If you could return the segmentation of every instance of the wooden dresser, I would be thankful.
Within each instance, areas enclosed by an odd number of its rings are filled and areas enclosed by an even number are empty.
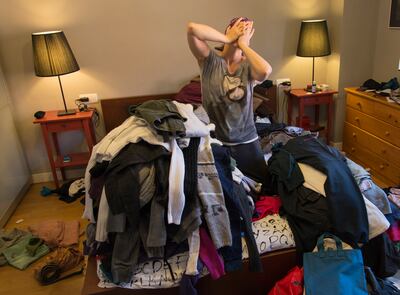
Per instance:
[[[343,148],[347,156],[364,167],[369,168],[371,173],[378,184],[387,186],[400,184],[400,105],[393,103],[387,102],[386,98],[383,98],[374,94],[357,91],[356,88],[346,88],[346,117],[344,125],[343,144]]]

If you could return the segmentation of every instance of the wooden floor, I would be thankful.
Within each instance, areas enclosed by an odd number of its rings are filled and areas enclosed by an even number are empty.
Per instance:
[[[66,220],[80,220],[81,232],[86,228],[87,222],[81,218],[84,206],[78,200],[70,204],[58,200],[57,194],[46,197],[42,197],[39,192],[42,186],[54,187],[53,183],[45,183],[43,184],[36,184],[32,185],[28,192],[11,217],[5,227],[8,230],[14,228],[26,229],[30,225],[40,221],[52,219]],[[77,275],[48,286],[42,286],[33,278],[33,269],[36,264],[46,257],[42,257],[41,259],[31,265],[25,270],[22,271],[10,266],[0,267],[0,295],[19,295],[23,294],[30,295],[44,294],[53,295],[62,295],[66,294],[71,295],[80,294],[83,285],[84,275]],[[83,234],[80,239],[80,249],[82,249],[82,245],[81,241],[85,239]],[[16,220],[24,219],[22,223],[16,224]]]

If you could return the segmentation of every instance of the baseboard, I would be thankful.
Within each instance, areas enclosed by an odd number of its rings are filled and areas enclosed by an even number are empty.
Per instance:
[[[51,172],[47,172],[43,173],[40,173],[32,174],[32,181],[33,183],[37,183],[52,182],[53,181],[53,177]],[[59,178],[61,178],[61,174],[59,173],[57,173]]]
[[[332,142],[331,140],[330,145],[336,148],[341,151],[342,151],[343,146],[343,142]]]
[[[32,182],[35,183],[53,182],[53,177],[51,172],[42,172],[44,173],[40,173],[32,174]],[[69,179],[74,179],[78,178],[83,177],[84,173],[85,170],[81,168],[77,168],[75,169],[69,169],[66,173],[66,178]],[[61,179],[61,175],[60,171],[57,171],[57,176],[60,181]]]
[[[0,218],[0,228],[3,228],[13,213],[28,191],[32,183],[32,179],[30,176],[27,181],[20,190],[19,192],[9,207],[5,212]]]

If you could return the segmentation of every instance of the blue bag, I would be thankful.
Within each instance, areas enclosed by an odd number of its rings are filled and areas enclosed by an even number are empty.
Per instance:
[[[332,234],[324,233],[319,238],[317,244],[318,252],[312,252],[304,253],[303,257],[304,271],[304,282],[306,295],[314,295],[318,294],[325,295],[368,295],[364,270],[363,260],[361,252],[359,249],[344,250],[340,239]],[[336,243],[336,249],[324,249],[324,238],[332,238]]]

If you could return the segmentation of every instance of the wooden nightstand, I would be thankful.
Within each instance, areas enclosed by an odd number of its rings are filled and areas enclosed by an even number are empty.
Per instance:
[[[58,189],[60,187],[56,171],[57,167],[61,170],[62,179],[65,180],[65,173],[64,168],[68,167],[85,166],[88,162],[93,147],[96,143],[95,133],[92,122],[94,111],[91,110],[86,112],[78,112],[73,115],[57,116],[57,111],[46,111],[45,116],[40,119],[35,119],[32,123],[40,124],[52,172],[55,185]],[[89,152],[73,153],[63,155],[61,154],[57,136],[57,133],[67,131],[71,131],[74,130],[82,130],[86,139]],[[70,161],[64,161],[66,156],[70,158]],[[50,142],[52,138],[53,144]]]
[[[301,118],[303,118],[304,114],[304,110],[306,106],[315,106],[315,127],[319,126],[319,106],[326,104],[327,106],[327,116],[326,139],[326,143],[329,144],[330,134],[332,128],[333,118],[333,95],[337,93],[337,91],[324,91],[313,93],[308,92],[303,89],[293,89],[287,93],[288,97],[288,125],[291,125],[292,117],[293,100],[298,99],[299,120],[299,127],[303,127]]]

